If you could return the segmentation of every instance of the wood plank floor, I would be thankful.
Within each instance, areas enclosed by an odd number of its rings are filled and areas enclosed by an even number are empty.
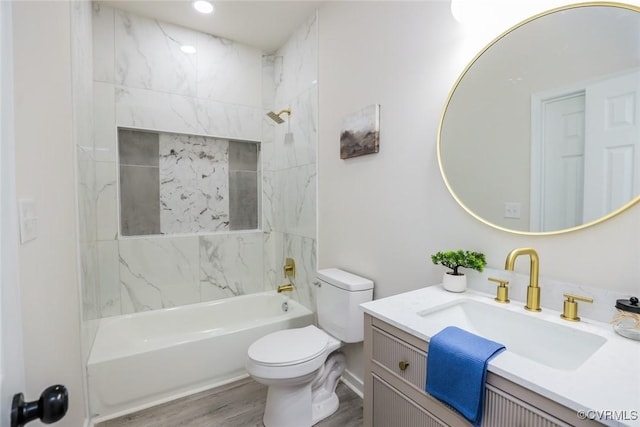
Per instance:
[[[263,427],[262,416],[266,399],[267,387],[249,378],[221,387],[189,396],[118,418],[96,424],[95,427],[247,427]],[[362,427],[362,399],[350,389],[340,382],[337,388],[337,392],[340,402],[340,407],[336,413],[315,425],[319,427]]]

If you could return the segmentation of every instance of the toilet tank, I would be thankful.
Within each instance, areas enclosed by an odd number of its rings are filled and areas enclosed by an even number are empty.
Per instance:
[[[363,342],[363,330],[364,314],[359,305],[372,300],[374,283],[370,280],[336,268],[330,268],[317,271],[318,285],[316,299],[319,327],[336,338],[346,343]]]

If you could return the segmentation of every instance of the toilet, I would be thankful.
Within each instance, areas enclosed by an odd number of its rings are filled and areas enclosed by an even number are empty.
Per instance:
[[[354,343],[363,341],[363,314],[359,304],[373,300],[373,282],[369,280],[336,268],[330,268],[317,271],[316,295],[318,322],[319,327],[313,326],[278,331],[260,338],[249,347],[246,365],[249,374],[258,382],[268,386],[267,398],[263,420],[265,427],[309,427],[334,413],[338,409],[339,403],[335,390],[339,379],[345,367],[345,357],[339,350],[344,343]]]

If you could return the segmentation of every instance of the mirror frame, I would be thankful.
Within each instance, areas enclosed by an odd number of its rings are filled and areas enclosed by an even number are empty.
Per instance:
[[[539,236],[564,234],[590,227],[610,219],[632,207],[640,202],[640,194],[630,201],[613,211],[593,221],[569,228],[559,230],[540,232],[527,231],[510,229],[493,223],[481,217],[477,214],[463,202],[455,192],[446,176],[442,159],[441,147],[442,143],[442,131],[446,114],[453,96],[461,81],[476,62],[484,53],[509,34],[521,27],[541,17],[558,12],[576,8],[600,6],[601,7],[613,7],[625,9],[640,13],[640,7],[638,6],[616,2],[583,2],[562,6],[545,11],[532,16],[516,24],[496,37],[477,53],[460,74],[449,93],[439,121],[437,137],[437,155],[438,163],[443,180],[449,192],[456,202],[473,217],[479,221],[493,228],[514,234]]]

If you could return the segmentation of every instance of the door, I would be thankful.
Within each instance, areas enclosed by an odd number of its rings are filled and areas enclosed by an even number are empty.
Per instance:
[[[636,71],[606,79],[586,87],[587,101],[586,109],[587,127],[587,136],[585,156],[585,186],[584,213],[586,223],[616,210],[635,198],[640,192],[640,72]]]
[[[585,138],[585,97],[583,92],[554,101],[545,106],[544,162],[544,183],[543,220],[542,231],[550,231],[575,227],[583,223],[583,181]]]
[[[12,3],[2,1],[0,5],[0,80],[2,96],[0,100],[0,304],[0,427],[9,427],[12,395],[25,390],[25,379],[22,346],[22,333],[20,293],[17,274],[18,269],[17,258],[17,243],[14,148],[13,129],[13,64],[11,15]]]
[[[532,170],[532,202],[531,231],[551,231],[575,227],[583,223],[583,181],[585,138],[585,94],[582,91],[546,99],[541,104],[541,145],[537,148],[540,161],[538,171]]]

